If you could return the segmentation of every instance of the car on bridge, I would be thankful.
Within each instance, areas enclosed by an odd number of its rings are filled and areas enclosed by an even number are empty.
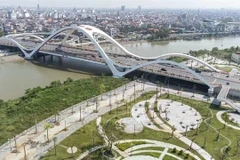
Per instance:
[[[168,71],[164,68],[161,68],[161,71]]]

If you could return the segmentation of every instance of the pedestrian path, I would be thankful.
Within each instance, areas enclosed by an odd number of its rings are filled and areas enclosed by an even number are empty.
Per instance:
[[[126,153],[128,153],[128,155],[132,155],[132,154],[136,153],[136,151],[146,150],[146,148],[154,147],[158,147],[165,148],[163,149],[165,150],[160,152],[166,155],[170,155],[171,157],[171,154],[167,153],[168,149],[171,149],[176,148],[176,150],[180,151],[181,149],[184,153],[188,154],[197,160],[201,160],[200,158],[189,151],[181,147],[177,146],[173,144],[168,143],[154,140],[144,139],[133,139],[129,140],[121,140],[114,142],[114,145],[123,143],[144,142],[147,144],[136,145],[129,148],[124,151]],[[211,160],[209,159],[208,159],[206,160]],[[160,157],[161,159],[161,156]]]
[[[240,127],[235,126],[225,122],[222,118],[222,114],[230,112],[232,112],[232,110],[228,110],[226,111],[221,111],[217,112],[216,116],[219,121],[227,126],[232,128],[236,130],[240,130]]]
[[[168,149],[167,146],[161,154],[159,158],[161,160],[162,160],[168,151],[169,147]],[[181,158],[180,157],[180,159],[181,159]]]

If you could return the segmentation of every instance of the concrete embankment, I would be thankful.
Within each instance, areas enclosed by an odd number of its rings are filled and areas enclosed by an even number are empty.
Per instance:
[[[17,55],[13,55],[9,56],[0,56],[0,64],[8,63],[11,62],[15,62],[24,61],[24,58],[21,57]]]

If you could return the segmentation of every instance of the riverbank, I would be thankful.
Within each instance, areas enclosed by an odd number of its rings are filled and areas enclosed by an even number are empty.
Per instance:
[[[3,64],[11,62],[19,62],[24,61],[24,58],[19,56],[20,55],[13,55],[9,56],[0,56],[0,64]]]
[[[73,105],[95,96],[114,89],[123,85],[129,81],[126,79],[120,78],[116,78],[105,76],[98,76],[100,77],[95,77],[77,80],[75,81],[69,78],[62,83],[59,81],[54,81],[48,86],[44,88],[38,87],[31,89],[26,90],[25,95],[22,97],[13,100],[5,101],[0,100],[0,114],[2,117],[0,120],[0,145],[7,141],[7,139],[22,132],[26,129],[34,125],[35,120],[40,121],[50,116],[54,115],[58,115],[58,112]],[[91,102],[95,102],[94,98]]]

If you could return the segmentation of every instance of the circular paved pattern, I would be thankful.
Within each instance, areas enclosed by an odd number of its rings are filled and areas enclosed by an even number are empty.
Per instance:
[[[202,121],[202,117],[201,117],[200,113],[193,108],[187,105],[180,103],[182,102],[177,102],[169,100],[159,100],[158,102],[158,106],[161,111],[160,112],[160,116],[168,121],[168,123],[172,126],[174,126],[177,131],[182,132],[189,131],[198,127],[199,127]]]
[[[124,159],[125,160],[158,160],[158,158],[156,158],[149,156],[142,156],[138,155],[140,156],[131,156]]]
[[[78,149],[76,148],[78,147],[73,146],[71,150],[71,147],[68,148],[67,151],[69,154],[73,153],[71,152],[76,153]]]
[[[143,125],[138,122],[133,118],[129,117],[125,117],[127,118],[123,118],[117,121],[119,124],[124,126],[124,131],[129,134],[136,133],[138,133],[142,131],[143,129]]]

